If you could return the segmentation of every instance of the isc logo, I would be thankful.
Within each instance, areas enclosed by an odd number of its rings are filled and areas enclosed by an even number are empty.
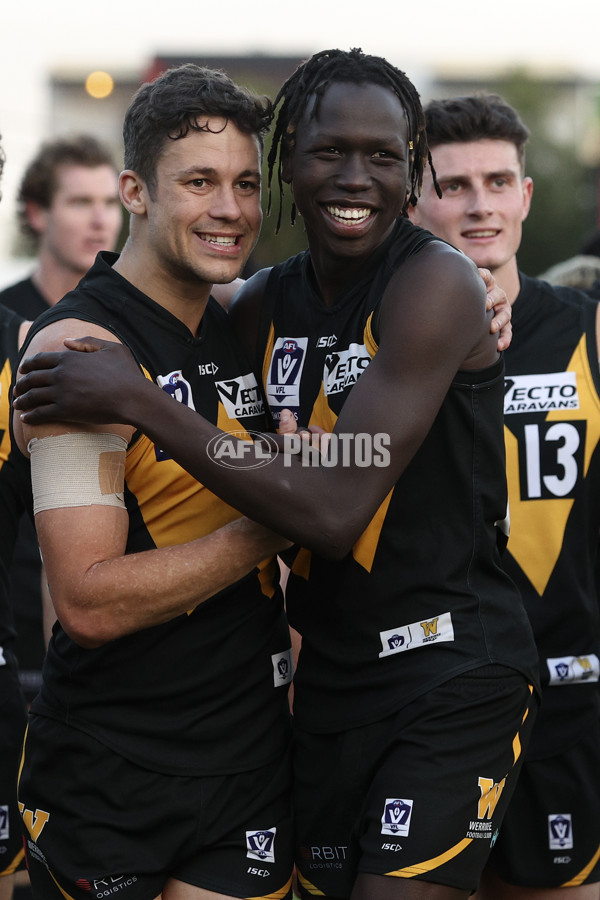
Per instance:
[[[248,867],[247,874],[257,875],[262,877],[266,877],[270,875],[270,872],[267,870],[261,869],[254,867]]]

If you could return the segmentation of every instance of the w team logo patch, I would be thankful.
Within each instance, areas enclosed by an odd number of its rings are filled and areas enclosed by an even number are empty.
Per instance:
[[[548,816],[549,847],[551,850],[564,849],[573,849],[573,838],[571,814],[554,814]]]
[[[9,839],[9,809],[7,805],[0,805],[0,840],[4,841]]]
[[[275,862],[274,847],[276,832],[276,828],[257,831],[246,831],[247,853],[247,858],[258,860],[262,862]]]
[[[386,799],[383,813],[381,821],[382,826],[381,830],[381,834],[395,836],[407,836],[409,831],[413,805],[413,801],[404,799]]]

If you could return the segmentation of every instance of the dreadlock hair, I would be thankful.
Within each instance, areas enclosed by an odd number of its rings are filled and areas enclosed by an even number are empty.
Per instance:
[[[525,145],[530,135],[528,128],[523,123],[515,109],[511,106],[498,94],[483,93],[431,101],[425,108],[426,123],[429,145],[433,148],[441,144],[454,143],[468,143],[481,140],[503,140],[514,144],[522,171],[525,166]]]
[[[406,75],[383,58],[364,54],[360,48],[354,48],[349,51],[334,49],[318,52],[298,67],[282,86],[274,101],[276,119],[268,161],[268,188],[269,196],[267,214],[271,211],[271,185],[273,173],[277,162],[277,178],[279,189],[279,205],[276,234],[279,230],[281,222],[284,190],[282,172],[285,154],[293,148],[296,128],[311,98],[315,96],[315,103],[311,113],[312,118],[317,115],[321,100],[327,88],[334,82],[347,82],[355,84],[373,83],[387,88],[396,94],[405,112],[408,124],[408,138],[410,150],[409,171],[410,190],[401,213],[405,216],[408,206],[415,204],[421,189],[425,160],[431,167],[436,188],[440,194],[427,143],[424,115],[418,92]],[[291,223],[295,222],[296,206],[292,204]]]

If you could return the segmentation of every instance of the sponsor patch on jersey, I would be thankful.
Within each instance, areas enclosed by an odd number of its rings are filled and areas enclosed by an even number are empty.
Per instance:
[[[275,687],[291,683],[293,675],[293,671],[292,650],[290,649],[280,653],[274,654],[271,657],[273,666],[274,682]]]
[[[436,644],[440,642],[454,641],[454,634],[451,615],[449,612],[435,617],[381,632],[380,637],[382,644],[382,652],[378,654],[380,658],[414,649],[429,644]]]
[[[275,845],[276,828],[256,831],[246,831],[247,854],[247,858],[254,859],[264,862],[275,862],[274,844]]]
[[[549,849],[554,850],[560,849],[563,850],[573,848],[573,838],[571,814],[552,814],[548,816],[548,827]]]
[[[165,392],[169,394],[175,399],[192,409],[195,409],[193,399],[191,386],[188,381],[184,378],[180,370],[176,370],[164,376],[157,376],[157,383]]]
[[[546,661],[550,675],[550,685],[596,682],[600,681],[600,662],[598,656],[594,654],[576,656],[568,656],[556,658],[548,658]]]
[[[535,412],[547,412],[553,410],[579,409],[579,399],[577,387],[576,372],[559,372],[553,373],[505,376],[504,415]]]
[[[272,354],[267,376],[266,385],[267,400],[276,421],[278,420],[278,411],[285,408],[289,409],[298,414],[300,405],[300,384],[308,343],[308,337],[281,337],[276,340]]]
[[[388,798],[385,802],[384,808],[381,820],[381,834],[395,836],[408,836],[413,806],[413,800],[394,798]]]
[[[0,840],[4,841],[8,840],[10,835],[9,826],[9,809],[8,805],[0,805]]]
[[[253,372],[231,379],[215,382],[219,396],[229,418],[237,419],[264,414],[264,406],[257,380]]]
[[[326,396],[339,393],[355,384],[370,362],[371,358],[364,344],[351,343],[348,349],[328,354],[325,361],[323,374],[324,392]]]

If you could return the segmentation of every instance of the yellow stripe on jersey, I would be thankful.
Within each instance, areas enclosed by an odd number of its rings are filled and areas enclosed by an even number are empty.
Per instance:
[[[453,847],[436,857],[398,870],[387,872],[386,875],[395,877],[410,878],[429,872],[459,855],[462,852],[472,843],[473,838],[465,838]]]
[[[250,900],[283,900],[288,894],[292,884],[292,878],[291,875],[286,884],[281,888],[269,894],[265,895],[260,895],[256,897],[247,898]]]
[[[9,455],[11,445],[9,429],[10,413],[9,394],[12,372],[10,362],[7,358],[0,374],[0,431],[2,434],[2,439],[0,443],[0,468]]]
[[[562,887],[573,887],[581,885],[586,879],[597,863],[600,858],[600,845],[592,858],[582,871],[569,881],[560,886]]]
[[[6,868],[0,871],[0,877],[12,875],[16,872],[18,868],[24,857],[24,849],[21,849],[16,855]]]
[[[266,385],[268,380],[270,361],[271,361],[274,348],[274,327],[273,322],[271,322],[268,335],[266,346],[264,351],[262,371],[262,384]]]
[[[520,485],[518,441],[505,426],[506,463],[511,522],[508,549],[540,596],[544,593],[560,554],[567,522],[574,502],[572,498],[538,499],[521,500]],[[580,408],[549,411],[546,417],[547,422],[578,420],[586,419],[587,423],[586,443],[584,450],[584,478],[587,473],[592,455],[600,439],[600,400],[596,391],[589,365],[585,336],[581,337],[566,370],[576,373]]]
[[[298,871],[297,876],[298,880],[306,892],[314,896],[325,896],[323,891],[319,890]]]

